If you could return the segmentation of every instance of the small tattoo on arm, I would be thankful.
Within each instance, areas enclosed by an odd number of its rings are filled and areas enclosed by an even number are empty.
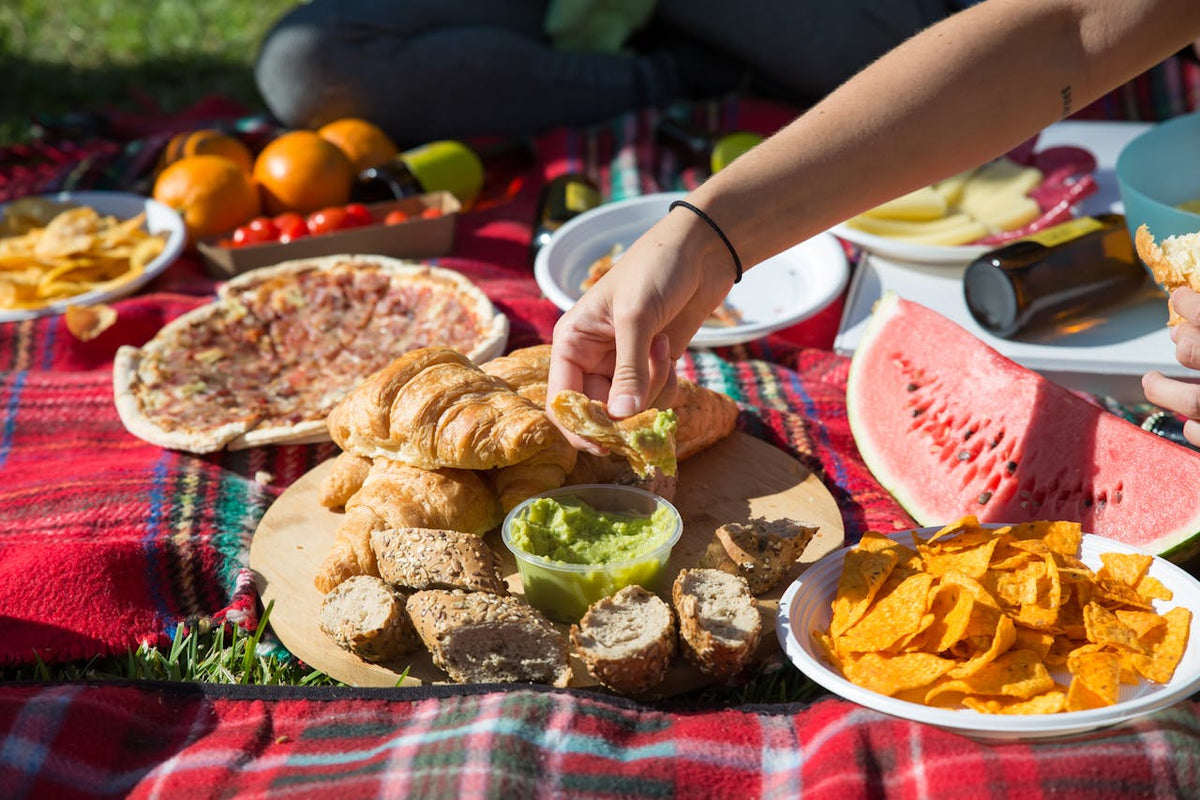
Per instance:
[[[1069,116],[1072,110],[1072,91],[1070,85],[1067,85],[1060,90],[1061,108],[1061,114],[1063,118]]]

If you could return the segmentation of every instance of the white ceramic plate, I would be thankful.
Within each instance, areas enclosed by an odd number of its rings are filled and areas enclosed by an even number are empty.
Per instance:
[[[175,260],[186,244],[186,230],[180,215],[168,206],[145,196],[129,193],[102,191],[82,191],[43,195],[46,199],[89,206],[101,214],[127,219],[146,211],[146,228],[152,233],[166,232],[167,238],[164,249],[160,255],[148,264],[139,276],[112,289],[91,291],[55,302],[39,309],[0,310],[0,322],[19,321],[63,312],[70,305],[88,305],[106,302],[132,294],[160,274]],[[0,216],[4,211],[6,205],[0,205]]]
[[[788,657],[807,676],[830,691],[856,703],[899,718],[925,723],[983,739],[1019,739],[1064,736],[1116,724],[1171,705],[1200,690],[1200,599],[1200,583],[1174,564],[1156,557],[1148,572],[1162,582],[1174,594],[1172,601],[1153,601],[1159,613],[1179,605],[1193,610],[1188,646],[1170,682],[1162,686],[1143,680],[1137,685],[1121,685],[1117,704],[1101,709],[1025,716],[984,714],[968,709],[941,709],[898,700],[858,686],[843,677],[823,660],[810,632],[829,628],[831,608],[847,547],[827,555],[807,569],[785,592],[780,601],[776,624],[777,635]],[[1139,549],[1095,535],[1084,534],[1080,557],[1090,568],[1099,569],[1101,552],[1138,553]],[[893,534],[892,538],[911,545],[911,531]],[[1064,686],[1069,679],[1065,671],[1053,674]],[[922,528],[917,532],[926,537],[939,528]]]
[[[964,266],[979,256],[1001,245],[983,245],[937,246],[909,242],[894,238],[870,234],[842,223],[831,228],[830,232],[872,253],[900,262],[924,265],[947,266]]]
[[[734,286],[726,299],[744,322],[731,327],[703,326],[691,341],[693,347],[720,347],[749,341],[803,321],[827,306],[844,290],[849,276],[849,264],[840,242],[826,232],[799,244],[747,270],[742,281]],[[618,244],[628,247],[668,211],[671,201],[685,197],[684,191],[646,195],[606,204],[579,215],[562,226],[536,256],[534,273],[541,291],[561,309],[569,309],[582,295],[580,287],[591,264]]]

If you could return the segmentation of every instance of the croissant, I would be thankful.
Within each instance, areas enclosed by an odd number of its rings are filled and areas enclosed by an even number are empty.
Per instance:
[[[565,390],[558,393],[551,402],[551,409],[560,424],[582,438],[595,443],[616,454],[624,456],[639,476],[646,477],[653,467],[659,467],[668,477],[676,473],[675,434],[677,416],[673,410],[648,409],[625,419],[615,420],[609,415],[606,405],[579,392]]]
[[[668,407],[676,411],[678,421],[675,436],[675,446],[676,458],[681,462],[727,436],[734,430],[738,418],[739,408],[736,402],[726,395],[699,385],[689,380],[680,378],[675,393]]]
[[[376,459],[361,487],[346,503],[346,512],[338,526],[334,541],[313,582],[322,593],[327,592],[346,578],[360,574],[378,576],[377,562],[370,544],[370,534],[376,530],[405,527],[448,529],[482,535],[500,523],[503,513],[495,493],[479,473],[457,469],[426,470],[383,459]]]
[[[494,481],[502,508],[507,512],[524,500],[542,492],[562,486],[567,476],[575,466],[579,452],[558,432],[551,444],[523,462],[497,469],[494,474]]]
[[[383,457],[426,469],[452,468],[489,469],[521,462],[548,445],[556,429],[542,410],[512,390],[502,379],[487,374],[462,354],[448,347],[426,347],[405,354],[361,383],[330,412],[327,423],[332,439],[345,451],[366,457]]]
[[[332,467],[321,487],[319,501],[323,506],[335,509],[343,507],[353,494],[357,492],[366,478],[372,464],[371,459],[343,452],[334,459]]]
[[[515,391],[539,406],[545,406],[551,347],[548,343],[514,350],[507,355],[494,358],[481,365],[482,370],[489,374],[502,379]]]

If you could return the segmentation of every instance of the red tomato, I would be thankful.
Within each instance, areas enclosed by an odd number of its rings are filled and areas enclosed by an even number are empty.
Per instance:
[[[442,215],[441,209],[437,207],[426,207],[421,213],[421,218],[426,219],[436,218]]]
[[[327,207],[308,215],[306,222],[308,230],[311,235],[320,235],[329,233],[345,228],[346,212],[343,207]]]
[[[346,219],[344,227],[356,227],[367,226],[375,224],[375,220],[370,210],[364,205],[360,203],[352,203],[345,206]]]
[[[384,225],[392,225],[407,222],[410,216],[405,212],[399,209],[395,209],[387,213],[384,219]]]
[[[249,222],[235,229],[232,238],[233,246],[238,247],[275,241],[278,235],[274,222],[270,218],[264,217],[256,217]]]
[[[274,217],[274,222],[278,232],[278,241],[283,244],[308,235],[309,231],[304,216],[295,212],[285,212]]]

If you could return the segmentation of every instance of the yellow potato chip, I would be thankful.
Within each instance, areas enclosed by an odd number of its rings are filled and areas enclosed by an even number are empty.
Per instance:
[[[861,619],[895,566],[897,554],[894,548],[876,551],[855,549],[847,552],[832,608],[831,634],[838,636]]]
[[[1138,583],[1146,573],[1153,559],[1149,555],[1129,553],[1101,553],[1100,558],[1103,566],[1098,572],[1099,577],[1110,577],[1131,587],[1136,587]]]
[[[914,573],[885,594],[881,592],[873,604],[854,625],[844,632],[838,645],[841,649],[857,652],[876,652],[889,650],[899,641],[918,632],[927,607],[929,590],[934,577],[926,573]]]
[[[1164,684],[1169,682],[1187,647],[1191,622],[1191,611],[1182,607],[1176,607],[1162,614],[1166,623],[1161,630],[1152,632],[1148,637],[1149,655],[1134,654],[1132,658],[1134,666],[1141,675],[1155,683]]]
[[[925,653],[909,653],[897,655],[886,655],[875,653],[863,653],[844,661],[844,669],[847,679],[862,687],[890,696],[902,691],[927,686],[944,674],[953,664],[952,660]]]

